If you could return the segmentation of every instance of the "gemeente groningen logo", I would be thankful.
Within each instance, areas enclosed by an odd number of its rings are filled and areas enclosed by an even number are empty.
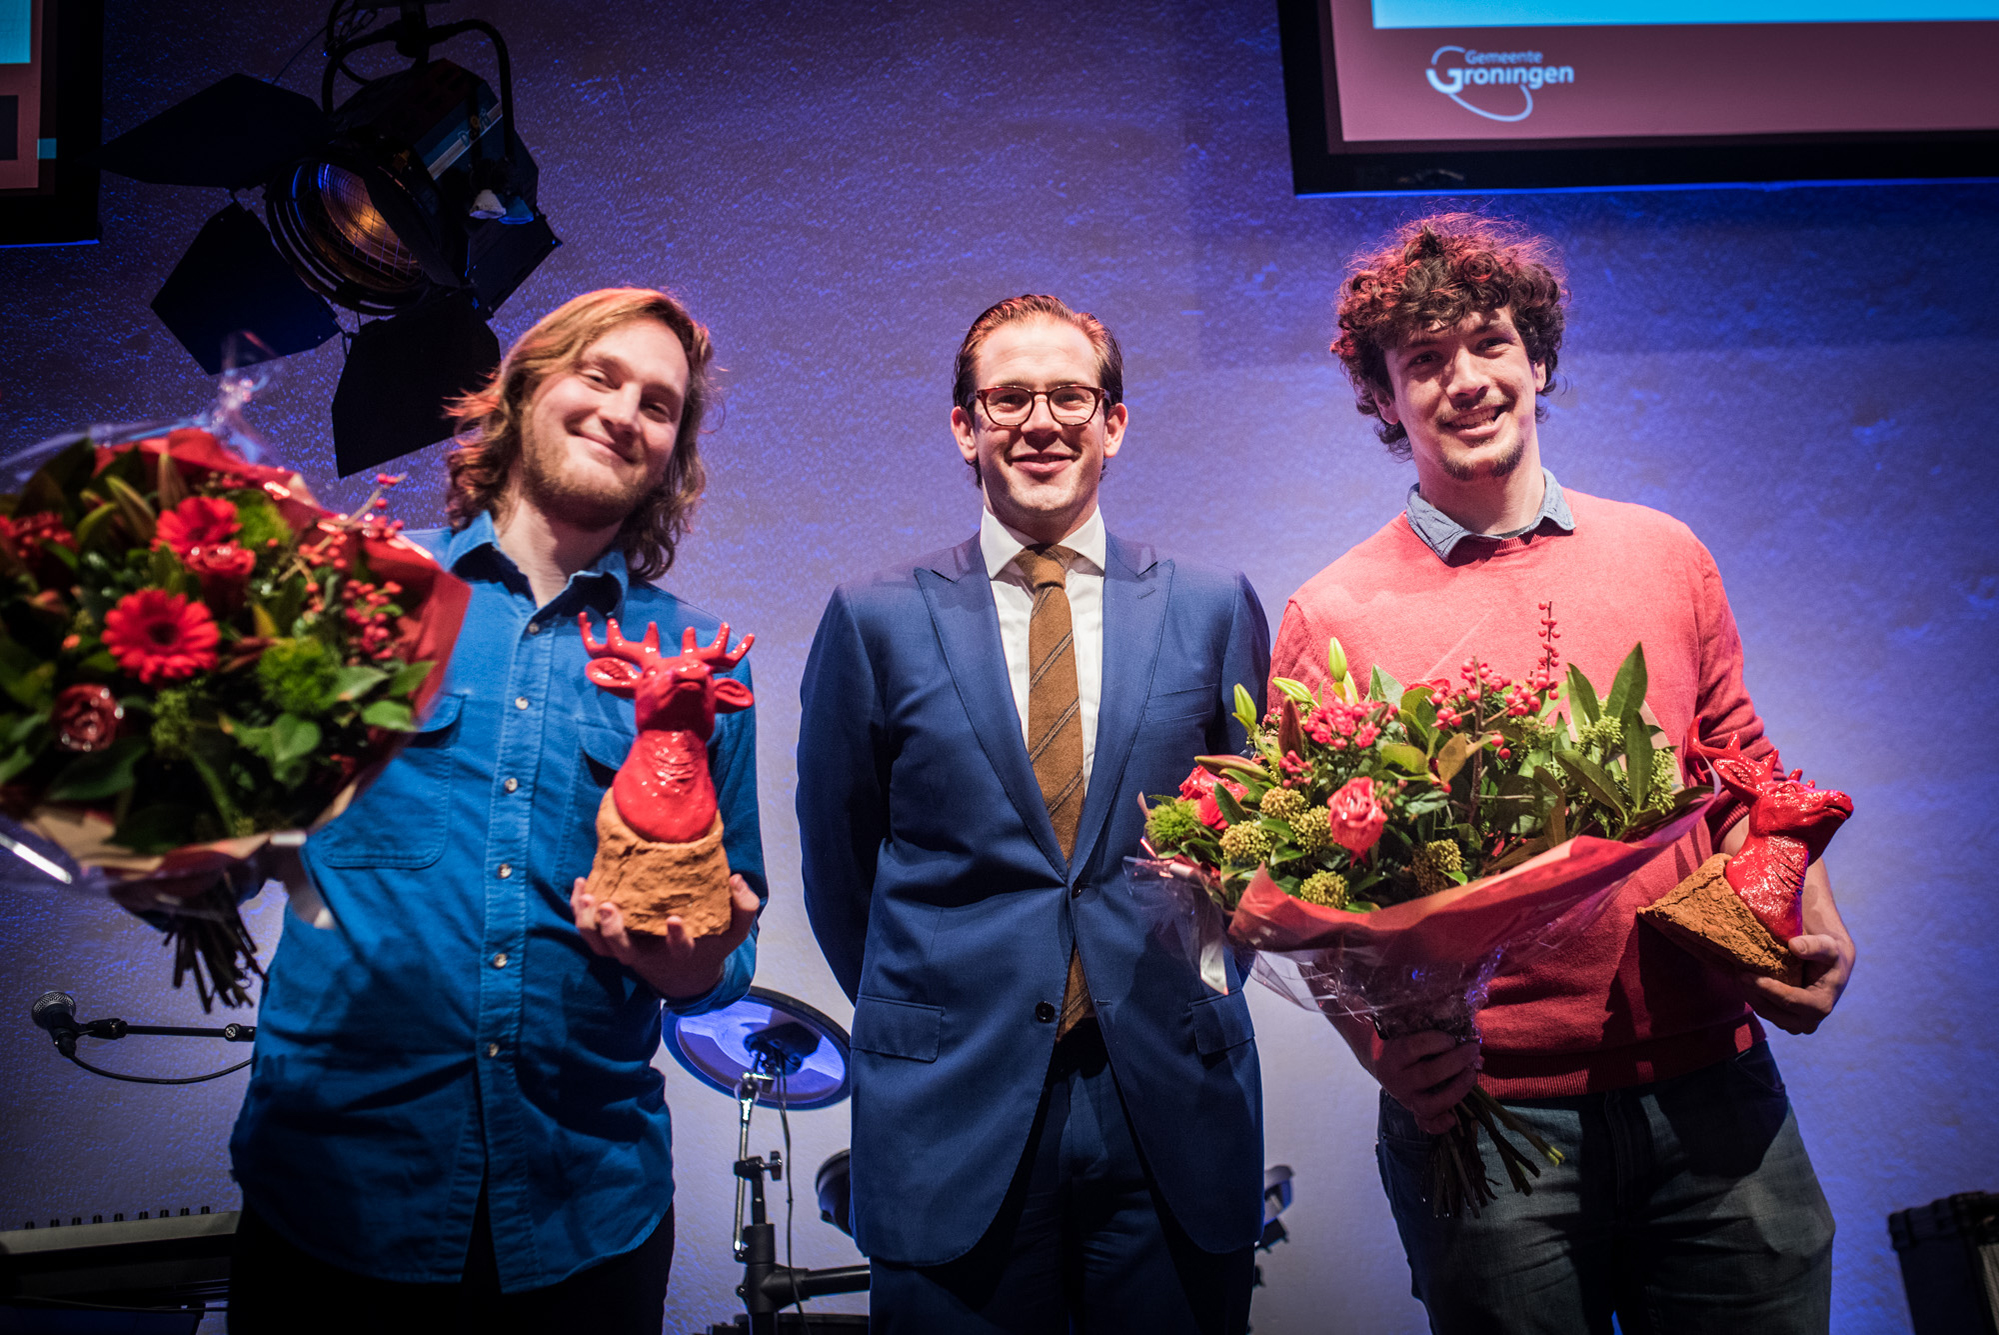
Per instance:
[[[1425,73],[1431,87],[1474,114],[1499,122],[1520,122],[1534,111],[1534,91],[1550,85],[1575,83],[1575,71],[1571,65],[1546,65],[1542,51],[1489,52],[1452,45],[1437,48]],[[1519,88],[1525,105],[1515,113],[1496,112],[1474,104],[1463,95],[1469,88],[1504,84]],[[1445,58],[1455,52],[1456,60]]]

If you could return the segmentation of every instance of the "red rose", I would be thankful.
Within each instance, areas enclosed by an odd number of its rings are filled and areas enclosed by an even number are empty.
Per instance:
[[[209,547],[227,542],[240,530],[235,503],[223,498],[192,496],[158,517],[154,546],[165,547],[184,559],[192,548]]]
[[[74,552],[75,538],[63,525],[59,516],[45,511],[24,516],[0,517],[0,540],[22,565],[27,567],[40,585],[69,587],[75,583],[70,565],[48,552],[43,543],[51,542]]]
[[[1181,798],[1196,801],[1199,819],[1209,828],[1219,831],[1226,828],[1229,823],[1214,796],[1216,785],[1226,788],[1239,802],[1246,794],[1246,787],[1233,781],[1219,778],[1205,769],[1197,766],[1180,785]]]
[[[255,565],[255,555],[231,540],[210,545],[191,547],[181,554],[183,564],[200,578],[204,597],[227,613],[240,607],[248,579]]]
[[[1372,848],[1381,836],[1386,824],[1386,814],[1376,796],[1373,781],[1365,776],[1350,780],[1328,800],[1331,838],[1355,856],[1360,856]]]
[[[128,595],[106,614],[103,641],[122,669],[149,685],[162,681],[181,681],[216,666],[219,632],[210,611],[200,603],[154,589],[145,589]]]
[[[102,685],[81,684],[68,687],[57,695],[53,709],[53,719],[59,744],[66,749],[82,752],[104,750],[115,740],[124,713],[110,690]]]

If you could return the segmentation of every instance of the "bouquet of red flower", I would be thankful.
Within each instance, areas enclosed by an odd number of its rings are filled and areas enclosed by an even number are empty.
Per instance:
[[[184,429],[107,448],[84,439],[48,460],[15,495],[0,496],[0,806],[8,817],[0,843],[44,879],[105,892],[135,910],[164,913],[175,950],[175,985],[191,972],[204,1005],[247,1003],[246,981],[260,969],[236,911],[237,890],[262,879],[254,859],[275,834],[329,821],[395,749],[438,684],[468,598],[465,587],[379,516],[390,475],[355,517],[321,510],[294,474],[245,462],[205,431]]]
[[[1203,757],[1176,796],[1159,797],[1148,809],[1146,874],[1201,892],[1227,917],[1227,939],[1240,950],[1257,952],[1252,968],[1261,980],[1302,1006],[1370,1022],[1383,1038],[1439,1027],[1469,1039],[1488,984],[1502,963],[1518,966],[1586,927],[1624,879],[1688,830],[1713,794],[1682,784],[1680,765],[1644,706],[1647,676],[1642,646],[1634,646],[1605,697],[1573,666],[1562,680],[1554,615],[1543,604],[1541,663],[1525,682],[1504,679],[1474,657],[1458,677],[1403,686],[1377,668],[1361,697],[1337,639],[1328,645],[1329,686],[1323,699],[1297,681],[1276,680],[1282,698],[1259,720],[1247,690],[1237,687],[1238,715],[1249,735],[1248,755]],[[1476,1089],[1457,1109],[1458,1125],[1432,1147],[1430,1199],[1441,1215],[1493,1199],[1478,1148],[1481,1128],[1490,1136],[1517,1191],[1529,1191],[1540,1167],[1501,1133],[1515,1130],[1552,1163],[1561,1159],[1492,1097]]]

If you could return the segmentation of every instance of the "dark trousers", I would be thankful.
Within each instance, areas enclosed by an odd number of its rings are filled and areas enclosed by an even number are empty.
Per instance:
[[[1245,1330],[1254,1271],[1253,1247],[1218,1255],[1198,1249],[1174,1223],[1139,1152],[1095,1020],[1086,1020],[1059,1044],[1022,1162],[994,1222],[968,1255],[943,1265],[923,1267],[873,1261],[870,1330],[898,1335],[1065,1335],[1069,1330],[1140,1335],[1236,1335]]]
[[[315,1332],[357,1332],[372,1335],[544,1335],[584,1330],[596,1335],[659,1335],[674,1243],[674,1219],[671,1207],[651,1236],[632,1251],[606,1259],[546,1288],[501,1294],[486,1201],[482,1193],[464,1271],[458,1283],[414,1284],[375,1279],[333,1266],[295,1247],[246,1206],[239,1219],[232,1263],[228,1329],[232,1335],[311,1335]]]
[[[1509,1108],[1566,1157],[1560,1166],[1544,1164],[1530,1196],[1509,1191],[1488,1146],[1485,1159],[1500,1181],[1497,1197],[1480,1215],[1438,1219],[1421,1194],[1429,1142],[1405,1108],[1382,1096],[1378,1160],[1420,1298],[1438,1335],[1610,1335],[1614,1324],[1627,1335],[1823,1335],[1829,1329],[1833,1223],[1768,1046],[1759,1044],[1733,1058],[1669,1080],[1590,1095],[1508,1103]]]

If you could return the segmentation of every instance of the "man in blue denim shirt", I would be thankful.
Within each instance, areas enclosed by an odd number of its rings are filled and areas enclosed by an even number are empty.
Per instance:
[[[708,748],[733,878],[733,923],[722,933],[695,938],[674,918],[665,937],[627,933],[618,910],[585,894],[599,802],[635,738],[634,706],[589,684],[577,616],[616,617],[636,637],[650,621],[673,643],[688,625],[710,640],[717,621],[645,582],[666,570],[704,477],[695,446],[709,391],[707,332],[664,294],[635,288],[585,294],[549,315],[515,345],[491,385],[464,403],[468,440],[450,456],[452,529],[420,538],[473,592],[443,689],[408,746],[343,816],[307,840],[301,866],[334,921],[318,928],[289,913],[261,1011],[255,1067],[231,1148],[245,1199],[230,1312],[233,1332],[361,1326],[658,1332],[672,1247],[670,1130],[660,1074],[649,1065],[660,1039],[662,1000],[676,1015],[715,1009],[743,996],[754,970],[754,923],[763,893],[752,711],[721,717]]]

